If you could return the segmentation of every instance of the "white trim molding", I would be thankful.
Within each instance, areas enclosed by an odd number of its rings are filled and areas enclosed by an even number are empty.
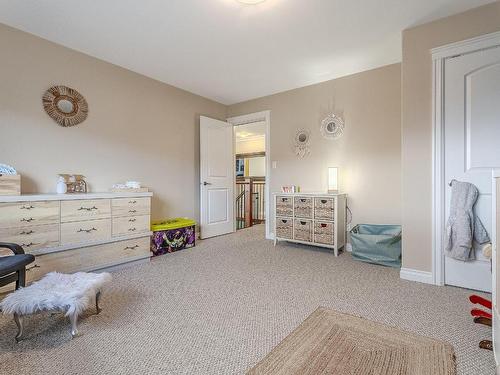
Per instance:
[[[405,280],[419,282],[429,284],[435,284],[433,278],[432,272],[416,270],[415,269],[401,268],[400,273],[400,278]]]
[[[431,50],[433,65],[433,81],[432,118],[433,122],[432,143],[432,184],[433,188],[432,199],[432,268],[431,276],[432,283],[440,286],[444,285],[444,254],[443,249],[445,225],[445,203],[444,196],[446,183],[444,177],[444,94],[445,61],[450,58],[462,55],[500,46],[500,32],[496,32],[435,48]],[[403,276],[403,268],[401,273]]]
[[[271,196],[270,189],[271,177],[270,140],[271,113],[270,109],[265,111],[259,112],[228,118],[226,121],[234,126],[249,124],[262,121],[266,123],[265,127],[266,131],[265,136],[266,180],[265,189],[265,213],[266,221],[265,225],[266,239],[274,239],[274,235],[271,231],[270,208]]]

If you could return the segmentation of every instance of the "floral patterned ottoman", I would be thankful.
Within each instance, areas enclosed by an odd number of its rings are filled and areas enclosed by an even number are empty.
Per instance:
[[[151,249],[153,256],[157,256],[173,252],[187,248],[195,247],[195,237],[196,239],[195,228],[196,224],[195,221],[187,218],[175,218],[166,220],[152,222],[151,227],[153,234],[151,242]]]

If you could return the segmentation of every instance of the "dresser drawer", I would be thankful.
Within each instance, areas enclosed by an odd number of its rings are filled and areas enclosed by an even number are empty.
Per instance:
[[[36,256],[35,261],[26,267],[26,276],[27,282],[37,281],[47,273],[51,272],[70,273],[77,271],[80,266],[80,258],[79,253],[81,249],[76,250],[71,250]]]
[[[334,245],[334,226],[333,222],[328,222],[314,221],[314,242],[319,244]]]
[[[61,223],[61,245],[75,244],[91,242],[110,239],[111,237],[111,218],[106,219],[93,220],[78,222]]]
[[[312,219],[313,215],[313,198],[309,197],[294,197],[294,215],[295,217],[304,218],[308,218]]]
[[[113,217],[112,222],[112,234],[114,237],[146,232],[150,230],[150,215],[141,215],[143,216],[119,217]]]
[[[293,213],[293,197],[285,196],[276,196],[276,216],[291,217]]]
[[[294,239],[307,242],[312,242],[312,222],[311,220],[299,219],[295,219],[294,222]]]
[[[151,199],[148,197],[142,197],[140,198],[117,198],[112,200],[112,210],[113,216],[125,216],[146,215],[150,215],[150,203]]]
[[[143,257],[147,258],[150,254],[150,236],[136,239],[123,241],[97,246],[93,246],[85,249],[85,252],[81,252],[81,260],[82,268],[97,268],[120,262],[125,262],[129,259],[134,261],[134,258]]]
[[[0,228],[14,228],[37,225],[48,224],[54,224],[59,222],[60,205],[59,201],[41,201],[37,202],[21,202],[9,203],[0,203]]]
[[[335,208],[334,198],[327,198],[317,197],[314,201],[314,218],[317,219],[327,220],[334,221],[334,206]]]
[[[16,228],[0,229],[0,240],[3,242],[15,243],[21,246],[27,254],[29,253],[42,248],[49,248],[59,246],[59,224],[50,224],[48,225],[44,225],[24,227]]]
[[[111,204],[109,199],[98,199],[94,200],[81,200],[61,201],[61,222],[68,222],[109,218],[111,215]]]
[[[278,238],[291,239],[293,238],[293,219],[289,218],[283,218],[277,217],[276,220],[276,235]]]

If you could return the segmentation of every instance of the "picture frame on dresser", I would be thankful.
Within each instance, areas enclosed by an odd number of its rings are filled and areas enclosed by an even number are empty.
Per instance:
[[[336,194],[322,193],[274,193],[275,245],[280,241],[284,241],[309,245],[332,249],[335,255],[338,256],[340,250],[345,246],[346,240],[346,226],[347,194],[335,193]]]
[[[65,194],[40,194],[12,196],[0,196],[0,239],[5,242],[18,243],[26,253],[35,255],[35,262],[28,266],[26,272],[27,283],[38,280],[49,272],[71,273],[81,271],[94,271],[131,263],[150,261],[150,238],[152,234],[150,226],[152,192],[107,192],[105,193]],[[0,288],[0,294],[14,288],[9,286]]]

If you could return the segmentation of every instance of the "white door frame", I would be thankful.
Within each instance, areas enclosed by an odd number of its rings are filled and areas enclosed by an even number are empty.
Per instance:
[[[444,198],[445,194],[446,181],[444,181],[444,140],[444,94],[445,60],[457,56],[497,47],[500,45],[500,32],[496,32],[435,48],[431,50],[433,65],[433,106],[432,110],[433,130],[433,160],[432,183],[433,188],[432,201],[432,283],[440,286],[444,285],[444,254],[443,250],[445,226],[445,202]]]
[[[270,208],[271,196],[270,192],[271,172],[270,145],[270,122],[271,110],[259,112],[228,118],[226,121],[234,126],[249,124],[257,122],[265,122],[265,162],[266,166],[265,203],[265,216],[266,214],[265,231],[266,239],[274,239],[274,233],[271,232]],[[234,173],[234,184],[236,184],[236,177]]]

